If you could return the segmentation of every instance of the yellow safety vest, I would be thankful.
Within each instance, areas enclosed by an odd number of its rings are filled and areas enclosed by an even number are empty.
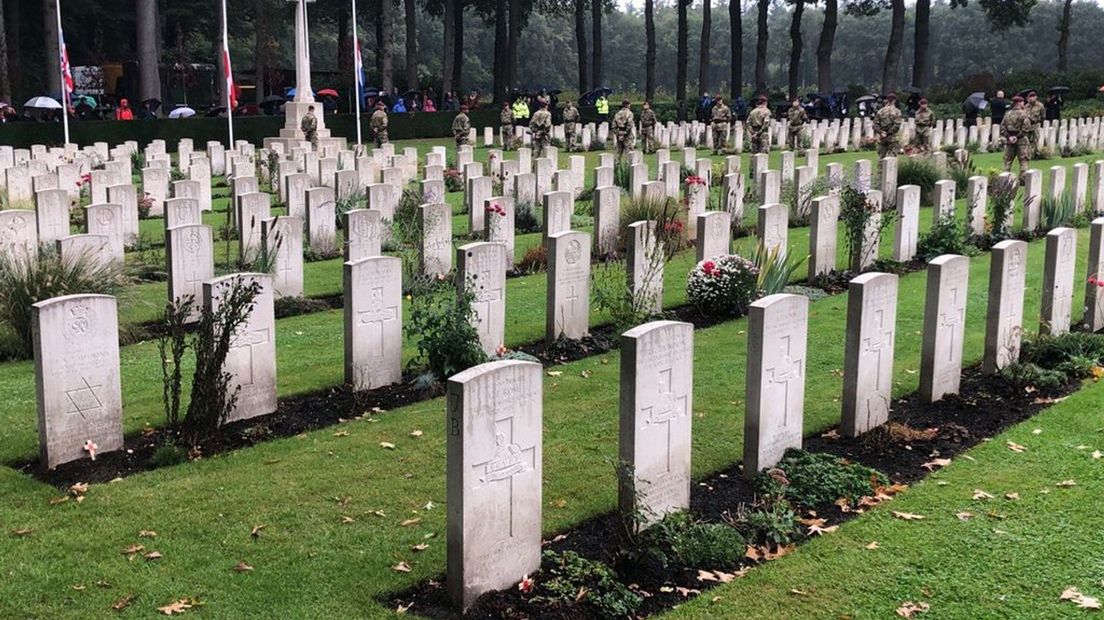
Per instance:
[[[609,112],[609,104],[608,99],[604,97],[600,97],[596,102],[596,106],[598,114],[607,115]]]

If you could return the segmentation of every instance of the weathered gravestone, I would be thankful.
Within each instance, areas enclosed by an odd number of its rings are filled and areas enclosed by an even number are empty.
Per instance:
[[[239,247],[239,258],[244,263],[249,263],[259,258],[262,245],[261,222],[271,217],[271,195],[259,192],[249,192],[238,196],[236,202],[236,218],[238,226],[240,240]]]
[[[629,225],[627,233],[626,268],[629,289],[634,299],[634,306],[656,312],[662,311],[663,295],[663,277],[665,262],[664,249],[656,236],[656,221],[650,220],[635,222]]]
[[[508,269],[513,266],[515,258],[515,224],[516,208],[513,198],[505,196],[495,196],[487,199],[484,206],[485,220],[485,237],[487,241],[502,243],[506,249],[506,264]]]
[[[812,280],[818,276],[828,274],[835,270],[836,266],[838,239],[838,229],[837,225],[840,207],[839,196],[834,194],[812,198],[810,218],[810,249],[808,278]]]
[[[845,340],[844,382],[841,429],[845,436],[855,437],[888,422],[893,379],[893,367],[898,281],[898,275],[882,273],[866,273],[851,280],[848,289],[847,328]]]
[[[424,275],[438,277],[448,274],[452,268],[453,247],[451,230],[452,222],[452,216],[451,207],[444,203],[423,205],[418,208],[419,227],[422,232],[422,239],[420,247],[420,270]]]
[[[921,187],[914,185],[906,185],[898,187],[896,200],[899,215],[895,228],[895,235],[893,249],[893,259],[902,262],[910,261],[916,255],[919,235],[919,212]]]
[[[203,283],[203,305],[216,312],[237,286],[258,285],[259,291],[254,300],[247,319],[234,336],[230,349],[222,370],[230,375],[229,388],[238,391],[238,399],[232,412],[227,416],[226,423],[273,413],[277,409],[274,303],[272,276],[267,274],[251,273],[239,273],[213,279]]]
[[[552,234],[571,230],[571,220],[574,210],[573,200],[570,192],[559,191],[544,193],[543,198],[543,237],[545,241]]]
[[[457,281],[458,295],[467,289],[473,297],[472,301],[474,326],[478,332],[482,348],[488,354],[493,354],[505,342],[505,275],[506,271],[505,248],[501,243],[478,242],[465,245],[457,248]]]
[[[317,187],[307,190],[307,246],[316,254],[325,256],[336,252],[336,205],[334,199],[333,189],[326,187]]]
[[[123,448],[122,411],[117,305],[115,298],[107,295],[78,294],[53,298],[33,304],[31,312],[41,461],[50,469],[64,463]]]
[[[402,342],[402,260],[396,257],[374,256],[344,263],[344,321],[345,381],[358,391],[369,390],[401,382]]]
[[[123,265],[125,248],[123,226],[122,206],[117,204],[105,204],[90,204],[85,208],[86,232],[90,234],[104,235],[108,237],[112,255],[119,265]]]
[[[35,197],[35,215],[39,243],[52,243],[70,235],[70,199],[67,191],[63,189],[53,189],[36,192]]]
[[[192,224],[167,229],[165,235],[165,248],[168,267],[168,298],[171,303],[177,303],[189,297],[193,303],[187,320],[190,322],[198,319],[203,296],[203,282],[214,278],[213,241],[212,227],[199,224]]]
[[[342,214],[344,237],[344,260],[347,262],[360,260],[364,258],[381,255],[382,228],[381,213],[375,210],[367,209],[355,209]]]
[[[958,255],[941,255],[928,263],[919,389],[921,401],[925,403],[937,402],[947,394],[957,394],[960,386],[965,326],[967,293],[969,272],[969,258]]]
[[[1104,328],[1104,218],[1098,217],[1091,222],[1090,229],[1090,242],[1087,260],[1087,279],[1085,287],[1085,301],[1082,325],[1087,331],[1096,332]]]
[[[290,216],[280,216],[260,221],[260,235],[263,253],[270,262],[273,276],[273,293],[276,298],[293,297],[303,297],[304,287],[303,223],[301,218]]]
[[[464,610],[484,592],[513,587],[522,578],[540,567],[542,510],[542,367],[538,363],[510,360],[482,364],[450,377],[447,386],[447,580],[447,588],[454,605]]]
[[[776,253],[780,256],[786,254],[788,239],[788,216],[789,212],[787,206],[779,203],[771,203],[758,207],[758,232],[761,244],[767,253]]]
[[[202,218],[199,201],[193,198],[174,198],[165,201],[165,208],[164,221],[165,229],[188,225],[201,224]]]
[[[590,273],[590,251],[591,239],[588,233],[576,231],[565,231],[552,234],[548,239],[548,280],[546,300],[546,339],[550,344],[561,338],[579,340],[589,333]]]
[[[1022,337],[1023,312],[1027,253],[1028,247],[1025,241],[1007,240],[992,246],[989,276],[986,329],[983,362],[983,373],[993,374],[1018,359]]]
[[[745,477],[753,477],[761,470],[776,464],[788,448],[801,448],[802,434],[809,298],[800,295],[773,294],[753,302],[749,307],[746,382],[746,408],[744,426],[743,468]]]
[[[596,237],[595,254],[603,256],[616,251],[619,237],[621,188],[609,184],[608,186],[598,186],[593,193],[594,228]]]
[[[1072,312],[1072,299],[1074,291],[1074,274],[1076,266],[1076,252],[1077,230],[1073,228],[1060,227],[1052,230],[1047,234],[1042,290],[1042,298],[1040,314],[1040,333],[1054,335],[1064,334],[1069,331]]]
[[[693,384],[693,324],[674,321],[654,321],[631,329],[621,335],[619,439],[619,505],[622,514],[628,521],[641,516],[645,527],[669,514],[689,509],[691,477],[691,439]]]

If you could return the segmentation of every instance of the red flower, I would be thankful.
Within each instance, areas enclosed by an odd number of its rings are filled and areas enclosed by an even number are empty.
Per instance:
[[[716,272],[716,267],[714,261],[707,261],[703,263],[702,269],[706,276],[713,276]]]
[[[1094,276],[1090,276],[1088,279],[1088,283],[1091,284],[1098,284],[1098,279]]]
[[[522,592],[528,594],[534,589],[535,581],[526,574],[519,583],[517,588]]]

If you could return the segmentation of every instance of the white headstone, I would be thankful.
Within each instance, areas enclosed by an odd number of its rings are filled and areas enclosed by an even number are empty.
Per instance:
[[[401,382],[402,342],[402,259],[395,257],[374,256],[344,263],[344,279],[345,379],[356,391],[369,390]]]
[[[929,403],[938,401],[948,394],[957,394],[960,387],[969,271],[969,258],[957,255],[941,255],[928,263],[919,393],[922,402]]]
[[[256,273],[242,273],[223,276],[203,283],[203,300],[206,307],[216,311],[237,285],[247,286],[256,283],[259,287],[259,292],[253,302],[248,318],[235,335],[222,370],[230,375],[230,389],[237,390],[238,397],[234,409],[224,422],[232,422],[268,414],[277,410],[277,379],[275,339],[274,302],[272,275]]]
[[[854,437],[866,432],[888,421],[893,380],[893,367],[898,281],[898,276],[885,273],[865,273],[851,280],[848,289],[847,329],[845,343],[844,382],[841,430],[845,436]]]

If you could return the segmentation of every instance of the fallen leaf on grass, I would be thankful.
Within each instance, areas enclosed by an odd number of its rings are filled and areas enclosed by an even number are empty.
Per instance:
[[[908,521],[918,520],[922,520],[926,518],[922,515],[904,512],[892,511],[893,517],[903,520]]]
[[[403,527],[406,527],[417,524],[421,522],[421,518],[413,518],[402,521],[400,525]]]
[[[1097,598],[1088,596],[1083,594],[1076,587],[1069,587],[1060,595],[1060,600],[1073,602],[1080,608],[1098,610],[1102,608],[1101,602]]]
[[[554,371],[550,370],[546,372],[547,376],[552,377],[557,377],[562,376],[563,372],[561,371]]]
[[[84,591],[87,587],[83,584],[75,584],[70,586],[72,590],[79,591]]]
[[[162,614],[170,616],[181,614],[190,609],[201,604],[198,599],[190,598],[184,598],[163,607],[159,607],[158,609]]]
[[[412,569],[408,563],[404,561],[402,561],[392,567],[392,570],[398,572],[407,573],[411,572]]]
[[[1065,480],[1057,483],[1056,486],[1060,488],[1067,488],[1072,487],[1077,485],[1076,481],[1072,479],[1068,479],[1070,480]]]
[[[975,458],[969,455],[959,455],[964,459],[968,460],[971,462],[977,462]]]
[[[380,442],[379,446],[385,449],[392,450],[396,448],[395,444],[388,442]]]
[[[933,471],[937,468],[945,467],[951,464],[952,459],[936,458],[929,462],[923,463],[920,467],[927,469],[929,471]]]
[[[995,497],[989,493],[979,489],[975,489],[974,493],[972,497],[975,500],[985,500],[992,499]]]
[[[251,537],[255,538],[259,537],[260,532],[268,526],[262,524],[254,525],[251,530]]]
[[[401,604],[397,604],[396,611],[395,609],[396,614],[402,615],[406,613],[413,605],[412,603],[405,605]]]
[[[51,499],[48,504],[52,506],[60,504],[69,501],[70,497],[66,495]]]
[[[429,548],[429,545],[424,543],[420,543],[412,546],[412,550],[416,552],[420,552],[425,550]]]
[[[1017,443],[1011,441],[1007,441],[1006,445],[1011,451],[1019,453],[1025,452],[1027,449],[1026,447]]]
[[[411,438],[412,437],[413,437],[417,438],[423,436],[423,431],[419,430],[415,430],[410,433]]]
[[[1043,430],[1041,428],[1037,428],[1032,431],[1033,435],[1038,435],[1042,434]]]
[[[967,521],[971,519],[975,516],[972,512],[964,511],[962,512],[956,513],[956,517],[961,521]]]
[[[807,596],[809,592],[802,590],[800,590],[795,588],[791,588],[789,592],[791,594],[797,596]]]
[[[129,606],[136,596],[134,593],[128,593],[114,602],[111,606],[111,609],[115,611],[121,611]]]
[[[138,538],[154,538],[158,536],[157,531],[147,530],[140,530],[138,534]]]
[[[155,560],[162,559],[163,555],[157,551],[152,551],[143,555],[146,560]]]
[[[348,431],[343,430],[333,433],[334,438],[335,437],[348,437],[349,435]]]
[[[822,535],[835,532],[839,529],[839,525],[835,525],[826,527],[819,525],[811,525],[808,529],[808,536],[817,535]]]
[[[690,596],[700,594],[700,590],[687,588],[683,587],[676,587],[675,591],[683,597],[688,599]]]
[[[1098,460],[1104,457],[1104,452],[1099,451],[1101,450],[1095,450],[1091,455],[1092,458]]]
[[[33,528],[20,528],[18,529],[12,530],[11,535],[14,537],[23,537],[27,536],[31,534],[35,531]]]
[[[343,515],[341,518],[341,523],[344,524],[350,524],[355,522],[355,519],[349,516]]]
[[[864,546],[866,549],[871,550],[875,550],[880,548],[880,546],[878,542],[877,541],[873,541]]]
[[[130,556],[140,553],[145,549],[143,545],[134,544],[122,550],[122,554]]]
[[[913,618],[917,614],[927,612],[930,608],[930,604],[923,602],[915,603],[910,601],[906,601],[901,606],[896,609],[896,614],[901,617],[906,618]]]
[[[1016,492],[1005,493],[1005,499],[1013,501],[1019,500],[1020,498],[1019,494]]]
[[[236,572],[242,573],[243,572],[249,572],[254,570],[254,567],[244,562],[240,562],[234,566],[233,569]]]

